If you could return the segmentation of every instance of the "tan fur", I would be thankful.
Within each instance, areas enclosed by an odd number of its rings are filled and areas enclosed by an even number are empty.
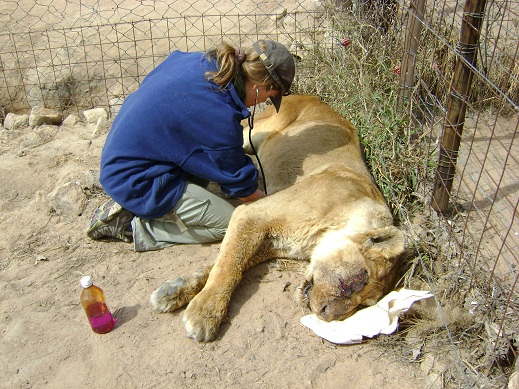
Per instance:
[[[276,258],[287,258],[310,261],[301,291],[301,299],[319,316],[325,320],[341,320],[351,315],[358,307],[375,304],[394,284],[398,260],[404,249],[403,235],[393,224],[392,216],[383,197],[374,182],[364,162],[356,129],[353,125],[315,97],[294,95],[284,98],[279,114],[271,106],[256,117],[252,138],[265,172],[269,196],[255,202],[239,206],[234,213],[214,267],[201,270],[191,277],[166,282],[151,295],[153,308],[162,312],[174,310],[190,302],[184,314],[184,323],[189,336],[199,341],[208,342],[216,337],[234,290],[241,280],[243,271],[261,262]]]

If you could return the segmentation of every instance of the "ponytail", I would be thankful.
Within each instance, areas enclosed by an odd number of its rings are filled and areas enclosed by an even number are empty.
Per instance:
[[[234,80],[239,71],[241,63],[245,61],[245,53],[241,49],[232,47],[232,46],[224,42],[222,42],[214,49],[207,53],[207,58],[210,60],[215,60],[219,66],[218,71],[208,72],[206,74],[206,78],[214,82],[223,89],[227,87],[229,83]]]
[[[236,48],[222,41],[217,47],[207,53],[207,57],[210,61],[215,60],[219,67],[216,71],[206,72],[205,76],[209,80],[215,82],[220,88],[225,89],[230,83],[234,81],[237,75],[241,72],[244,80],[255,83],[259,85],[266,85],[268,89],[280,89],[268,71],[256,52],[252,47],[246,49]],[[259,41],[260,46],[265,50],[265,45],[263,41]]]

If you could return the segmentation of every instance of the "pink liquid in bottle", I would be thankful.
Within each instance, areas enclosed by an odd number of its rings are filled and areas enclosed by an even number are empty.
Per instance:
[[[86,276],[81,279],[81,284],[83,288],[80,298],[83,307],[92,329],[95,333],[104,334],[111,331],[115,325],[115,321],[105,302],[104,295],[102,289],[92,284],[92,280],[90,276]]]
[[[113,328],[115,324],[115,321],[113,317],[106,304],[102,302],[96,302],[87,306],[86,313],[93,331],[99,334],[104,334],[110,332]]]

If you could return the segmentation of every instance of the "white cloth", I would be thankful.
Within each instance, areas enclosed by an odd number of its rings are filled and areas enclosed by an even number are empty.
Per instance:
[[[314,314],[307,315],[301,318],[300,322],[305,326],[312,330],[315,334],[333,343],[340,344],[356,344],[361,342],[364,337],[373,337],[379,334],[391,334],[397,329],[399,316],[408,310],[414,302],[434,296],[429,292],[404,289],[391,292],[379,301],[376,305],[360,310],[350,317],[342,321],[335,321],[327,322],[320,319]]]

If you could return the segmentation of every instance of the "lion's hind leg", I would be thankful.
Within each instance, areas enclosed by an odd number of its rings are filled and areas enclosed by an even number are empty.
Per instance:
[[[151,294],[150,301],[154,311],[163,313],[167,312],[171,312],[188,304],[203,288],[206,283],[210,271],[213,265],[196,270],[198,271],[187,277],[179,277],[173,280],[169,280],[165,282]]]

